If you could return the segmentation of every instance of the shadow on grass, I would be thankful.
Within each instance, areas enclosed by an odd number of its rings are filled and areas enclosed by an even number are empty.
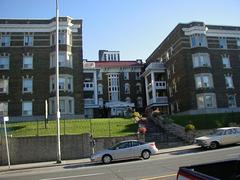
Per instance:
[[[132,132],[136,133],[138,128],[138,124],[128,124],[128,126],[127,124],[123,130],[120,131],[124,133]]]
[[[8,127],[7,130],[8,131],[10,132],[19,130],[20,129],[26,128],[26,126],[21,125],[23,126],[18,126]]]

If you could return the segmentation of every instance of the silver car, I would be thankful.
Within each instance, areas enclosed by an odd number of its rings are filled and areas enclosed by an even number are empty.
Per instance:
[[[91,156],[91,161],[94,162],[103,162],[104,164],[108,164],[112,162],[113,161],[131,159],[138,158],[149,159],[151,155],[157,154],[158,150],[155,145],[155,142],[147,143],[135,140],[127,140],[129,141],[124,141],[120,142],[112,147],[96,153]]]

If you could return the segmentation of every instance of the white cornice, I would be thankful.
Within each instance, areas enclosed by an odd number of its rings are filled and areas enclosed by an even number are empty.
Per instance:
[[[196,34],[205,34],[206,36],[219,37],[230,37],[239,38],[240,36],[240,31],[238,30],[228,30],[214,29],[210,29],[206,26],[207,27],[201,26],[192,26],[194,27],[186,28],[182,28],[182,31],[183,29],[185,35],[188,36]]]
[[[56,23],[54,22],[47,24],[0,24],[0,32],[50,32],[55,31],[56,27]],[[59,29],[62,30],[69,30],[73,32],[78,32],[78,28],[80,28],[80,24],[73,24],[70,22],[60,22],[59,25]]]

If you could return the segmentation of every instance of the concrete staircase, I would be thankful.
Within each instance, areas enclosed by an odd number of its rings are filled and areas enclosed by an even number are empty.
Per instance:
[[[150,119],[148,119],[146,124],[147,132],[145,136],[145,141],[148,142],[155,142],[156,145],[158,149],[165,148],[175,147],[185,145],[187,144],[184,141],[168,132],[164,131],[162,128],[157,125]]]

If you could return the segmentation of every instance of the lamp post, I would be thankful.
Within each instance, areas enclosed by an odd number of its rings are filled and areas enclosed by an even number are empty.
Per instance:
[[[61,154],[60,137],[60,118],[59,101],[59,13],[58,0],[56,0],[56,109],[57,127],[57,163],[61,163]]]

